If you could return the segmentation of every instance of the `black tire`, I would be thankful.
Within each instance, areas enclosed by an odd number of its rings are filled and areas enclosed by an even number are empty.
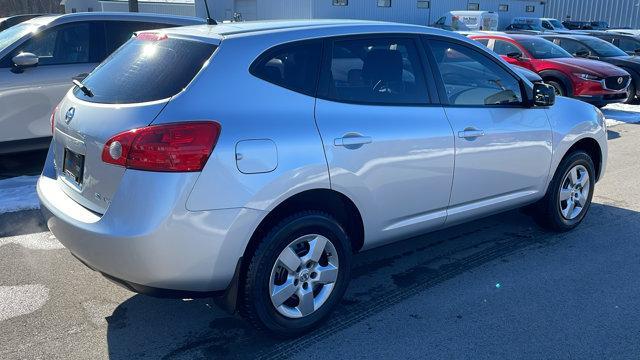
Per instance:
[[[291,337],[310,331],[322,323],[339,303],[348,285],[350,278],[352,259],[352,252],[350,242],[344,228],[329,214],[317,211],[305,211],[294,214],[275,224],[261,241],[249,260],[243,286],[240,290],[241,300],[239,309],[240,315],[256,327],[273,335],[284,337]],[[295,240],[307,234],[320,234],[329,240],[335,249],[339,260],[339,270],[333,289],[323,305],[310,314],[300,318],[293,318],[287,317],[280,313],[272,303],[269,291],[272,270],[281,252]]]
[[[567,91],[564,85],[559,81],[554,79],[555,80],[546,80],[545,82],[549,85],[550,85],[555,89],[557,97],[558,96],[567,96]]]
[[[637,99],[636,94],[636,88],[634,83],[633,80],[632,80],[628,88],[628,97],[626,101],[625,100],[625,104],[635,104]]]
[[[561,162],[550,184],[545,196],[535,207],[535,218],[541,226],[554,231],[563,232],[571,230],[580,224],[589,210],[593,196],[595,181],[595,168],[591,157],[586,153],[582,151],[576,151],[566,156]],[[577,217],[570,219],[565,218],[562,213],[560,198],[560,191],[562,183],[569,171],[580,164],[587,170],[590,186],[588,195],[586,199],[586,204],[582,205],[582,210]]]

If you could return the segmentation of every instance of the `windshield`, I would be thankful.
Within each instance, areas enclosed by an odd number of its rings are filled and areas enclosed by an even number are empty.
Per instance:
[[[542,59],[565,58],[569,58],[574,57],[559,46],[549,41],[541,39],[535,38],[532,38],[524,40],[517,40],[531,55],[535,59]]]
[[[612,44],[603,40],[596,38],[585,38],[587,37],[581,39],[581,43],[582,42],[589,47],[599,56],[603,57],[607,57],[628,56],[625,52],[620,49]]]
[[[549,21],[555,29],[560,30],[567,30],[562,24],[559,20],[553,19],[551,20],[549,20]]]
[[[38,28],[38,26],[31,24],[23,23],[11,27],[7,29],[0,32],[0,52],[4,51],[7,48],[24,36]]]
[[[74,89],[74,96],[89,102],[114,104],[139,103],[165,99],[175,95],[188,86],[209,59],[216,47],[216,45],[195,41],[171,38],[155,33],[142,33],[127,42],[102,63],[81,83],[91,91],[89,96],[78,87]]]

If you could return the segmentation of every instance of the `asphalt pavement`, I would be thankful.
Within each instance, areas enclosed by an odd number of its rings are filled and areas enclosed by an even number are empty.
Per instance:
[[[138,295],[114,285],[79,262],[48,232],[37,210],[0,215],[0,359],[94,359],[289,358],[312,359],[342,358],[359,359],[382,358],[519,359],[640,359],[640,213],[640,125],[622,124],[609,129],[609,166],[604,179],[597,184],[591,212],[577,230],[559,235],[541,230],[523,211],[517,210],[407,240],[357,255],[352,282],[339,310],[319,330],[295,339],[279,340],[257,333],[240,319],[222,312],[209,300],[167,300]]]

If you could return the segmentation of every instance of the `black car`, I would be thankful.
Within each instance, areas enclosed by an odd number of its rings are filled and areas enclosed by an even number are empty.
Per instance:
[[[640,55],[640,39],[634,36],[630,35],[608,32],[598,31],[589,32],[590,35],[611,43],[625,52],[629,55]]]
[[[36,17],[42,16],[42,14],[24,14],[22,15],[17,15],[4,18],[0,18],[0,31],[2,31],[8,28],[20,23]]]
[[[637,90],[640,90],[640,57],[635,56],[631,56],[611,43],[593,36],[587,35],[576,35],[556,34],[548,35],[544,34],[542,37],[553,42],[561,47],[574,56],[579,57],[603,61],[617,66],[625,70],[631,75],[633,80],[628,87],[629,97],[626,103],[633,103],[640,94]]]
[[[609,24],[604,21],[574,21],[569,20],[561,22],[568,30],[605,30],[609,28]]]

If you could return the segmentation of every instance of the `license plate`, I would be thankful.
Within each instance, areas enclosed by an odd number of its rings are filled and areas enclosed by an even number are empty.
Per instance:
[[[83,175],[84,169],[84,155],[79,154],[65,148],[64,154],[63,171],[66,175],[72,179],[78,184],[82,184]]]

